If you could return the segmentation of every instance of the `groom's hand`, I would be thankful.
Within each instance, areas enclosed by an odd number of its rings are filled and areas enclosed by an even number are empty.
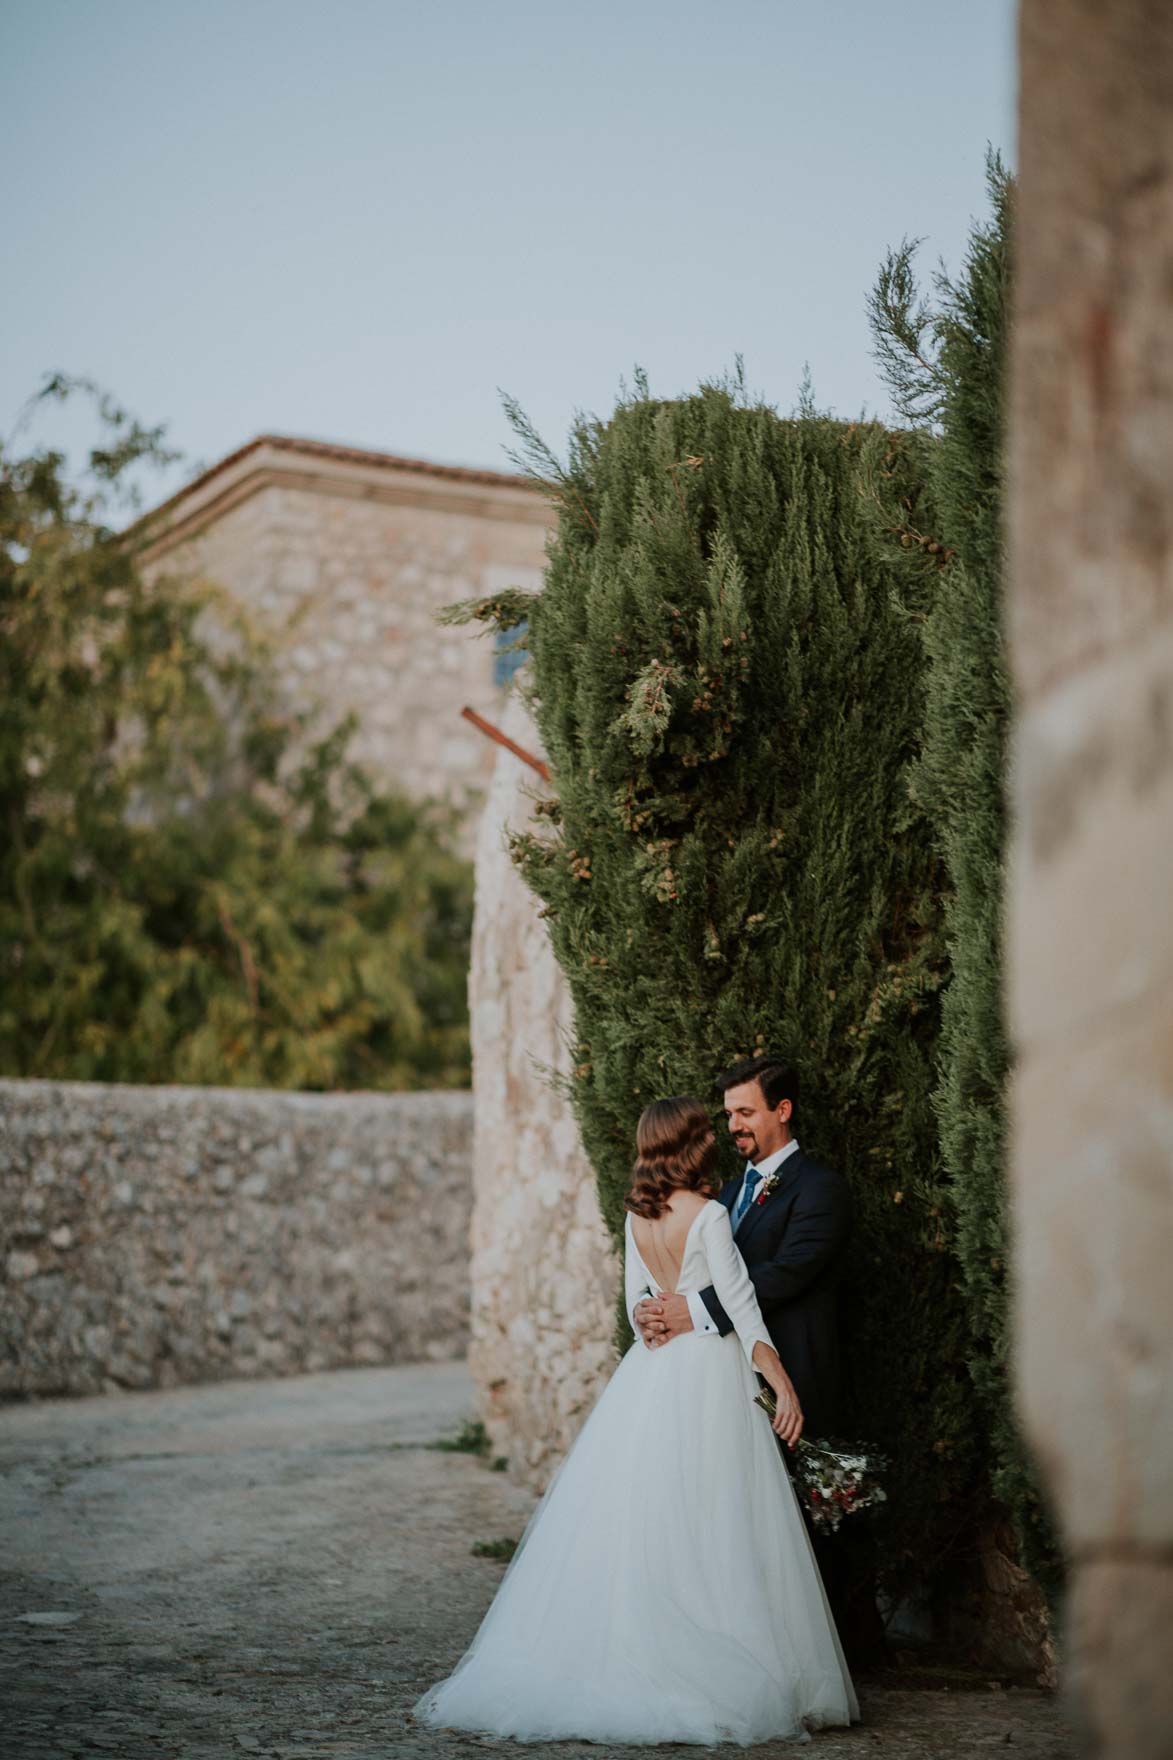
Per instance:
[[[654,1301],[646,1300],[635,1306],[634,1315],[646,1345],[652,1348],[665,1344],[672,1338],[694,1329],[686,1297],[678,1294],[663,1294]]]

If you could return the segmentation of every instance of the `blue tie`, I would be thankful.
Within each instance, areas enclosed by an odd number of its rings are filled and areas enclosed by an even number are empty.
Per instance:
[[[757,1168],[751,1165],[747,1170],[742,1194],[739,1202],[735,1225],[735,1229],[739,1227],[745,1216],[752,1201],[754,1192],[762,1177]]]

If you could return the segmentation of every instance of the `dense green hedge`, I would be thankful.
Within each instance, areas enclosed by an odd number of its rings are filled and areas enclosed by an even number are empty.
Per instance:
[[[948,1186],[951,1229],[967,1310],[967,1358],[985,1434],[993,1495],[1011,1512],[1030,1569],[1052,1590],[1059,1580],[1058,1547],[1013,1415],[1009,1384],[1010,1334],[1006,1092],[1010,1060],[1001,984],[1006,832],[1006,778],[1011,696],[1002,619],[1003,400],[1012,254],[1013,183],[997,156],[988,165],[990,218],[973,229],[963,271],[955,281],[938,274],[934,298],[921,295],[914,276],[915,245],[906,244],[889,256],[870,301],[879,357],[899,409],[919,431],[925,464],[925,496],[915,518],[902,503],[901,484],[876,465],[877,534],[903,569],[908,591],[921,597],[926,570],[938,582],[923,629],[927,666],[923,753],[911,777],[914,795],[931,822],[946,874],[945,923],[950,979],[942,995],[942,1027],[934,1101]]]
[[[860,476],[873,445],[912,502],[920,495],[920,444],[806,413],[791,421],[745,402],[738,387],[710,386],[681,401],[656,402],[640,382],[606,425],[580,423],[563,470],[529,437],[531,460],[550,477],[562,511],[541,596],[507,595],[478,609],[506,625],[528,615],[536,714],[553,773],[546,834],[520,838],[515,854],[545,905],[554,946],[573,992],[578,1040],[573,1098],[609,1225],[618,1234],[638,1112],[652,1096],[693,1091],[720,1109],[712,1079],[729,1060],[767,1046],[795,1060],[806,1084],[796,1130],[805,1146],[851,1177],[858,1216],[846,1319],[860,1430],[891,1451],[893,1496],[882,1531],[885,1576],[896,1589],[962,1544],[978,1471],[961,1302],[932,1100],[943,962],[941,875],[930,823],[910,801],[909,770],[920,761],[926,666],[916,615],[895,591],[900,568],[878,546]]]

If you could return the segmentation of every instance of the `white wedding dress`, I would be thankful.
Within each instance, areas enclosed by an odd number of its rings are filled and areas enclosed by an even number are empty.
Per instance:
[[[723,1339],[690,1332],[653,1351],[637,1340],[624,1356],[535,1512],[483,1623],[454,1673],[419,1699],[414,1716],[424,1724],[529,1740],[576,1739],[614,1743],[757,1743],[858,1720],[858,1706],[795,1494],[769,1422],[752,1400],[759,1387],[749,1361],[755,1341],[769,1339],[724,1206],[710,1199],[693,1219],[676,1286],[683,1292],[713,1285],[736,1330]],[[653,1283],[635,1245],[629,1215],[626,1234],[626,1300],[629,1313]]]

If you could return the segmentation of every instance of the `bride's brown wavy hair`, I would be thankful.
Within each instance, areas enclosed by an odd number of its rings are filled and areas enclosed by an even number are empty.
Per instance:
[[[624,1201],[626,1210],[653,1220],[665,1213],[671,1193],[681,1189],[712,1194],[715,1189],[715,1173],[718,1150],[712,1121],[700,1102],[688,1096],[673,1096],[653,1102],[642,1112],[636,1130],[637,1154],[630,1187]]]

